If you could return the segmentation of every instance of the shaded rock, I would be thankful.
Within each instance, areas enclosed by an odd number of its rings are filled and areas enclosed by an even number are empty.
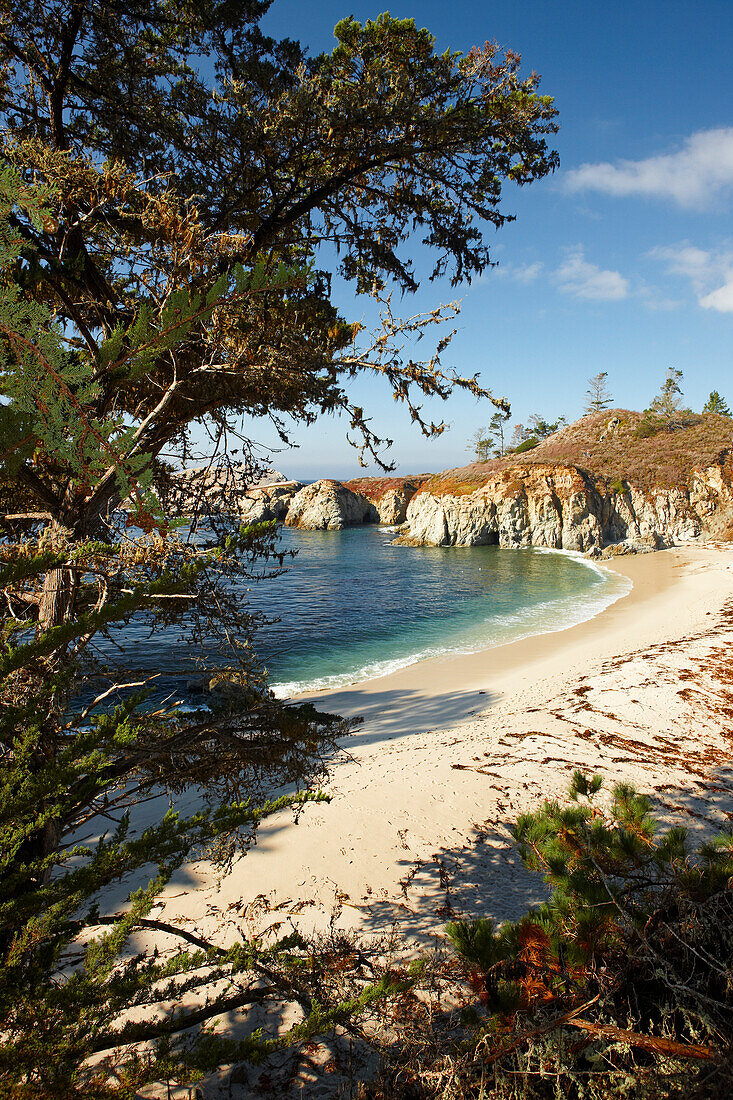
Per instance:
[[[398,525],[405,522],[408,504],[416,492],[416,486],[406,482],[401,487],[389,489],[377,500],[373,502],[377,512],[379,523],[386,525]]]
[[[395,526],[405,522],[407,507],[410,501],[423,482],[429,479],[429,473],[402,477],[372,477],[356,478],[344,484],[353,492],[368,499],[375,508],[377,516],[376,522],[384,525]]]
[[[208,678],[206,678],[202,675],[187,679],[186,684],[186,689],[189,694],[205,694],[208,690]]]

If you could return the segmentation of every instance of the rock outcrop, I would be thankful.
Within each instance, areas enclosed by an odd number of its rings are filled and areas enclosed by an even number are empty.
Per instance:
[[[379,514],[373,504],[364,496],[354,492],[339,482],[329,479],[323,479],[301,489],[291,499],[284,521],[287,526],[320,530],[335,530],[350,526],[379,522]]]
[[[694,472],[688,487],[642,491],[624,483],[607,489],[583,469],[572,465],[534,463],[509,466],[488,475],[486,482],[472,492],[434,494],[424,489],[414,495],[407,509],[406,523],[397,541],[409,545],[464,546],[495,544],[504,547],[536,546],[579,551],[599,551],[611,544],[625,543],[626,548],[648,549],[721,535],[733,525],[733,488],[721,465]]]
[[[353,480],[345,484],[354,492],[370,501],[376,511],[378,518],[376,522],[385,525],[400,525],[405,522],[408,504],[418,489],[431,475],[422,474],[403,477],[366,477]]]
[[[250,524],[268,521],[284,521],[293,498],[303,487],[302,483],[295,481],[290,481],[249,490],[240,500],[240,514],[243,521]]]
[[[201,508],[214,512],[239,513],[247,523],[284,518],[291,498],[302,486],[301,482],[288,480],[285,475],[275,470],[265,470],[255,475],[247,465],[221,464],[175,472],[158,488],[162,495],[167,509],[171,515],[188,515]]]
[[[373,502],[378,514],[380,523],[386,525],[400,525],[406,521],[407,508],[415,492],[417,487],[405,482],[401,487],[388,489],[383,495]]]
[[[177,474],[170,479],[182,499],[203,495],[210,507],[238,511],[247,523],[276,520],[293,527],[332,530],[365,524],[400,526],[398,542],[413,545],[460,546],[542,547],[580,551],[595,557],[651,550],[699,538],[733,538],[733,419],[717,414],[691,414],[669,423],[619,408],[591,414],[555,433],[532,450],[436,475],[418,474],[401,477],[359,478],[345,484],[326,478],[305,487],[272,470],[256,484],[246,483],[247,470],[229,466]]]

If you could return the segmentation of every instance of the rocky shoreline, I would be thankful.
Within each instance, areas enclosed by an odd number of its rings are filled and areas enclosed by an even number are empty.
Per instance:
[[[470,494],[435,494],[407,481],[402,487],[393,487],[375,500],[333,479],[323,479],[307,486],[283,486],[254,490],[243,499],[242,517],[246,522],[278,521],[301,529],[334,530],[367,524],[399,526],[396,543],[415,546],[463,546],[496,545],[507,549],[532,546],[585,552],[593,556],[611,556],[631,550],[649,551],[721,536],[733,521],[733,492],[717,467],[700,472],[689,489],[644,491],[628,484],[604,492],[587,472],[575,467],[517,465],[506,468]]]
[[[233,499],[245,523],[276,521],[292,527],[315,530],[336,530],[369,523],[397,527],[396,543],[413,546],[465,546],[496,545],[504,548],[537,547],[575,551],[597,558],[733,537],[733,462],[731,456],[731,420],[726,417],[691,417],[689,424],[658,431],[653,439],[640,432],[641,415],[620,409],[611,416],[595,413],[559,432],[525,456],[514,455],[438,475],[421,474],[408,477],[363,478],[344,483],[328,478],[305,485],[274,471],[254,485],[235,475]],[[212,505],[221,487],[215,482],[201,486]],[[191,487],[201,475],[195,472],[177,476]]]
[[[588,472],[574,466],[515,465],[496,473],[474,492],[462,495],[422,493],[412,499],[407,510],[405,527],[397,540],[408,545],[467,546],[494,544],[506,548],[532,546],[588,552],[596,556],[610,548],[634,545],[637,549],[650,550],[688,543],[707,537],[719,537],[733,520],[733,493],[716,468],[699,472],[690,488],[642,490],[630,484],[607,488],[600,486]]]

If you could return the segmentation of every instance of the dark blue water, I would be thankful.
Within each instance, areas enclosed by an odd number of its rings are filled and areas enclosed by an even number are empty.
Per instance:
[[[591,617],[629,590],[629,582],[574,555],[542,550],[503,550],[496,547],[456,548],[418,548],[393,546],[394,531],[366,526],[333,533],[282,529],[282,547],[299,551],[284,575],[242,588],[242,599],[254,610],[282,620],[261,630],[256,644],[278,695],[335,686],[380,675],[427,657],[482,649],[532,635],[558,630]],[[138,650],[142,665],[163,674],[161,685],[193,671],[193,653],[177,644],[171,631],[149,639],[140,634]]]

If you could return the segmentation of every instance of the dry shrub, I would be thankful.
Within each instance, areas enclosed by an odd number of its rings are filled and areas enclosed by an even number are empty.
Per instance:
[[[598,478],[600,491],[605,492],[610,484],[623,482],[642,490],[688,487],[695,471],[719,465],[729,481],[733,476],[730,451],[733,446],[733,419],[716,414],[691,414],[644,438],[639,437],[638,430],[644,419],[642,413],[617,409],[590,414],[563,429],[521,456],[522,466],[543,465],[577,466]],[[472,493],[491,477],[518,464],[516,455],[510,455],[484,463],[474,463],[437,474],[422,484],[421,489],[437,495],[463,495]]]

